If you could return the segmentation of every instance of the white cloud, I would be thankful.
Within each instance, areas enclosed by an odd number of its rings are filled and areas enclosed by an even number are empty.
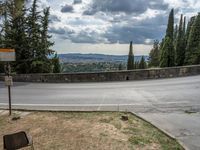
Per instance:
[[[103,43],[127,43],[132,40],[137,43],[141,43],[140,47],[136,47],[136,49],[140,49],[142,50],[135,53],[141,54],[143,53],[147,54],[151,48],[148,44],[152,43],[153,39],[161,39],[166,29],[167,17],[169,12],[171,8],[175,8],[175,10],[179,12],[175,15],[178,20],[183,12],[186,16],[190,17],[197,14],[200,9],[200,0],[153,0],[149,1],[149,7],[142,8],[142,11],[138,10],[142,5],[134,7],[134,9],[128,8],[132,11],[136,10],[138,13],[125,12],[121,11],[117,12],[114,8],[115,12],[103,11],[98,11],[93,15],[83,15],[84,12],[90,8],[93,0],[82,0],[82,3],[74,4],[74,0],[39,0],[39,4],[40,8],[51,6],[51,14],[54,18],[58,17],[59,19],[56,21],[51,22],[50,27],[52,30],[53,40],[55,40],[55,44],[54,48],[60,52],[58,53],[64,52],[93,52],[115,54],[127,54],[127,44],[123,45],[119,44],[100,44]],[[61,11],[62,7],[68,5],[73,6],[73,12],[69,13],[62,13]],[[106,2],[106,0],[98,0],[102,1]],[[124,10],[124,8],[120,8],[120,10]],[[81,42],[86,43],[81,45]],[[123,2],[123,0],[119,1],[118,2]]]

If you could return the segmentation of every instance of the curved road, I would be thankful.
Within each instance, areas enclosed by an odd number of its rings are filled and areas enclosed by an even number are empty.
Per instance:
[[[28,83],[15,83],[12,89],[12,100],[14,108],[20,108],[40,110],[78,110],[91,111],[95,110],[102,111],[116,111],[120,110],[125,111],[130,111],[136,113],[160,128],[166,131],[178,139],[188,148],[193,150],[200,149],[200,80],[200,76],[192,76],[194,77],[175,78],[171,79],[153,80],[140,81],[120,82],[87,83],[61,84],[50,84]],[[0,107],[3,108],[7,107],[7,90],[2,82],[0,82]]]

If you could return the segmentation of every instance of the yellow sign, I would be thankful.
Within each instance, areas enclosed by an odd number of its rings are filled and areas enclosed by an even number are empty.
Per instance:
[[[14,49],[0,49],[0,61],[7,61],[7,62],[11,61],[15,61],[16,60],[15,51]]]

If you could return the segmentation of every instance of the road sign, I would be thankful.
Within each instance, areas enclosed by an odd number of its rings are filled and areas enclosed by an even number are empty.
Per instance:
[[[15,61],[16,60],[15,51],[14,49],[0,49],[0,61],[8,62],[13,61]]]
[[[12,86],[13,84],[13,80],[12,76],[5,76],[5,85],[8,86]]]

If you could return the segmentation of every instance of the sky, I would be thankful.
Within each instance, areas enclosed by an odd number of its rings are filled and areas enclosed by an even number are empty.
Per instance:
[[[200,0],[38,0],[38,4],[40,8],[50,7],[50,19],[49,32],[52,36],[52,39],[55,43],[52,49],[56,50],[59,53],[93,53],[117,55],[127,55],[129,50],[129,42],[133,40],[134,46],[134,55],[148,55],[154,40],[161,40],[165,34],[167,23],[168,14],[173,7],[175,10],[175,22],[177,23],[182,13],[188,18],[197,14],[200,9]]]

